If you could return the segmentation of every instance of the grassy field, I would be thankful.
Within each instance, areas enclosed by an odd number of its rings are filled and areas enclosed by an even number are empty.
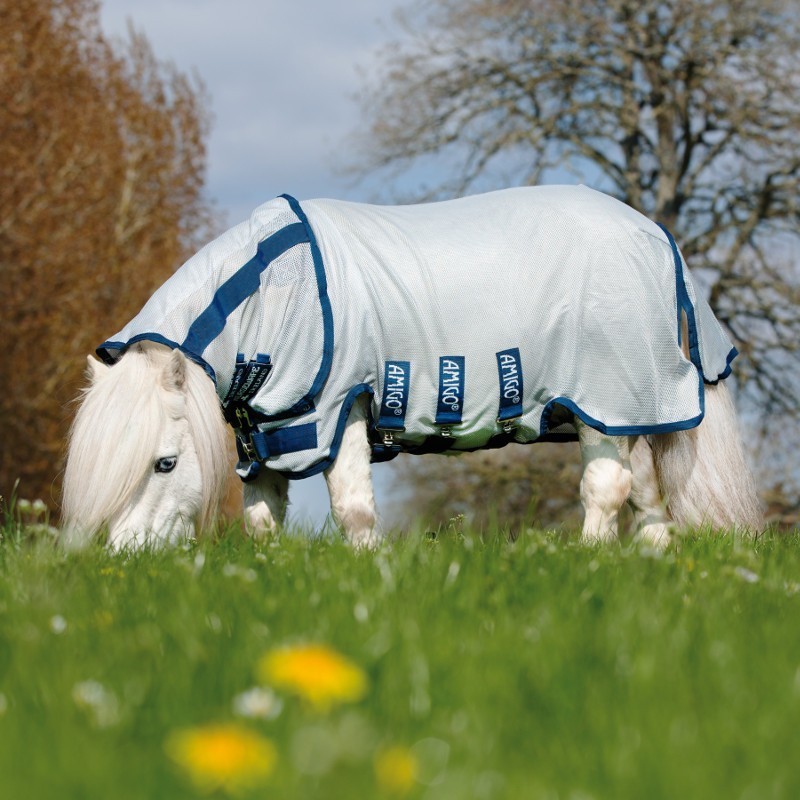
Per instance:
[[[0,799],[170,798],[226,795],[267,798],[534,798],[568,800],[595,798],[800,798],[800,540],[797,536],[749,542],[698,535],[661,554],[632,547],[590,548],[531,530],[512,543],[499,535],[481,538],[455,530],[415,535],[373,553],[355,553],[338,542],[290,538],[255,546],[234,529],[220,540],[162,553],[111,556],[100,550],[65,556],[47,542],[13,541],[9,528],[0,549]],[[323,645],[306,686],[278,674],[268,657],[310,644]]]

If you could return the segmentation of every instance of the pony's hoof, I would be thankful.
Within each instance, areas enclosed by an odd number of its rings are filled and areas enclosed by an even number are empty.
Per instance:
[[[348,533],[346,537],[355,550],[375,550],[383,542],[384,538],[383,534],[373,528],[352,533]]]
[[[245,529],[249,537],[258,542],[262,542],[277,536],[280,526],[274,517],[267,503],[260,502],[247,508],[244,514]]]
[[[643,526],[635,533],[634,542],[638,544],[645,544],[660,550],[665,550],[671,542],[671,533],[668,525],[661,523],[655,523]]]

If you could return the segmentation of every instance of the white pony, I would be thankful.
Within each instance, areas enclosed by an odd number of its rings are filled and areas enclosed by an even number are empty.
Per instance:
[[[673,527],[699,526],[756,532],[763,526],[755,486],[745,461],[734,408],[724,381],[735,351],[692,286],[690,275],[670,235],[618,202],[580,187],[516,189],[429,206],[389,207],[277,198],[195,256],[164,285],[124,330],[97,349],[108,365],[89,357],[89,384],[73,424],[64,483],[64,539],[78,546],[105,529],[111,548],[175,541],[194,534],[214,513],[228,472],[226,420],[237,430],[246,527],[254,537],[273,533],[285,519],[289,479],[324,472],[334,517],[354,546],[373,546],[381,540],[371,481],[371,464],[402,452],[450,452],[577,435],[584,463],[580,492],[585,511],[584,541],[616,538],[618,513],[626,501],[632,507],[638,538],[663,547]]]

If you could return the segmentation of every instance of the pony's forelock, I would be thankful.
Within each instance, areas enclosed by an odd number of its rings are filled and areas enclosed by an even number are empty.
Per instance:
[[[165,348],[146,344],[134,346],[110,369],[85,389],[71,429],[63,490],[63,509],[64,525],[70,536],[82,539],[97,532],[130,502],[142,479],[150,468],[167,415],[177,411],[160,388],[160,377],[171,351]],[[214,386],[201,367],[188,361],[183,396],[184,409],[200,465],[203,501],[200,516],[201,525],[213,517],[223,492],[227,471],[227,444],[225,427]]]

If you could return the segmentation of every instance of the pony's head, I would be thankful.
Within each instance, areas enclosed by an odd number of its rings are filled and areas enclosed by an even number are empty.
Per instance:
[[[219,501],[227,472],[227,443],[224,422],[214,386],[202,368],[187,359],[181,352],[150,343],[141,343],[131,346],[116,365],[109,367],[89,357],[89,381],[71,430],[63,492],[64,541],[68,545],[79,546],[104,529],[108,531],[108,545],[115,549],[150,543],[172,542],[193,535],[196,525],[210,519]]]

